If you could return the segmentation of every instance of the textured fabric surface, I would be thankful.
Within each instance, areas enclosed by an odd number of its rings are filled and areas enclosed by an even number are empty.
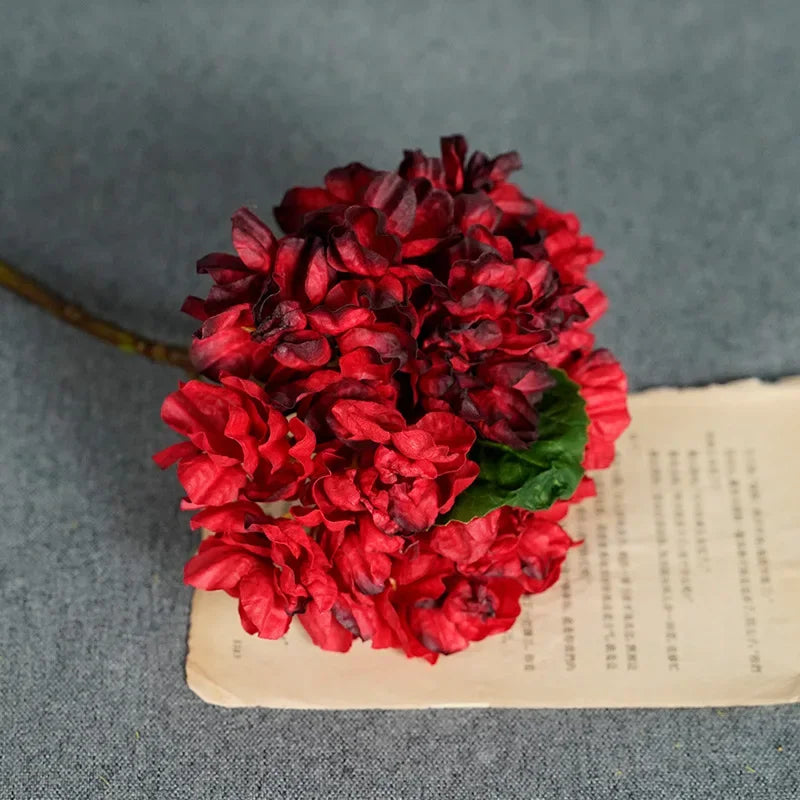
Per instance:
[[[379,166],[397,163],[404,145],[435,149],[439,134],[463,131],[472,145],[491,152],[517,147],[527,166],[520,179],[526,190],[577,211],[608,253],[597,274],[614,306],[598,332],[629,368],[633,387],[800,373],[800,296],[798,31],[800,6],[795,0],[672,2],[363,2],[80,2],[0,0],[0,253],[91,308],[154,336],[183,340],[193,327],[177,310],[185,294],[202,286],[192,262],[208,250],[227,247],[228,215],[245,203],[265,214],[289,184],[317,182],[326,168],[358,157]],[[794,798],[800,796],[800,708],[655,711],[471,711],[331,713],[219,709],[203,705],[184,685],[183,666],[190,595],[179,576],[195,543],[176,507],[180,487],[153,467],[149,455],[172,439],[158,419],[159,404],[180,374],[123,354],[65,327],[12,297],[0,295],[0,798],[527,798]]]

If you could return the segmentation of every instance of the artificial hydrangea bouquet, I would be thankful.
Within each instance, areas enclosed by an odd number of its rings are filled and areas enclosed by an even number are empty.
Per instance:
[[[191,525],[211,532],[185,567],[185,582],[202,590],[223,590],[237,598],[245,631],[271,640],[284,636],[295,617],[319,648],[347,652],[355,638],[431,661],[512,626],[520,611],[520,596],[542,592],[554,583],[573,540],[558,524],[571,504],[594,494],[594,485],[584,471],[610,466],[615,440],[628,424],[625,374],[609,351],[595,349],[590,327],[606,309],[606,299],[586,270],[602,256],[572,214],[558,212],[524,194],[507,176],[521,166],[517,153],[468,155],[463,136],[442,138],[440,158],[408,150],[396,171],[376,171],[356,162],[328,172],[322,187],[290,189],[275,211],[282,239],[245,208],[232,216],[234,255],[212,253],[197,266],[215,282],[205,300],[189,297],[183,309],[202,323],[190,347],[193,366],[204,377],[183,383],[163,404],[162,419],[186,439],[154,456],[162,469],[175,462],[186,495],[182,507],[195,511]]]

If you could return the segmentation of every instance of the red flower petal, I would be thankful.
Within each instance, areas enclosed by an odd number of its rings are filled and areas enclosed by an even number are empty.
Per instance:
[[[185,583],[199,589],[212,590],[233,590],[254,565],[254,559],[249,553],[229,546],[220,539],[211,537],[202,542],[197,554],[186,563],[184,570]]]
[[[249,305],[242,304],[231,308],[208,319],[192,342],[190,352],[192,363],[197,371],[215,378],[222,372],[245,376],[250,375],[258,358],[259,346],[250,335],[255,325]]]
[[[494,185],[506,181],[511,172],[516,171],[522,168],[522,161],[517,151],[512,151],[501,154],[490,160],[482,153],[476,151],[470,159],[467,169],[467,180],[472,189],[476,190],[484,188],[490,188]]]
[[[505,217],[523,217],[534,214],[536,210],[536,206],[533,200],[524,195],[514,183],[502,183],[493,188],[489,193],[489,196],[492,201],[503,213]]]
[[[377,381],[387,385],[399,365],[398,360],[385,360],[372,348],[363,347],[352,350],[342,355],[339,361],[342,376],[363,381]]]
[[[386,216],[386,230],[390,233],[404,236],[409,233],[415,220],[416,198],[414,191],[410,184],[395,173],[387,172],[378,174],[370,184],[365,193],[363,199],[363,203],[379,210]]]
[[[586,410],[590,420],[588,432],[589,438],[583,465],[588,470],[607,468],[614,458],[614,443],[631,422],[627,407],[627,380],[624,372],[615,358],[606,350],[597,350],[567,368],[568,376],[579,384],[581,393],[586,402]]]
[[[331,265],[337,270],[365,276],[379,277],[385,274],[391,262],[396,259],[400,249],[399,240],[385,230],[385,217],[373,208],[353,206],[345,212],[345,225],[338,226],[331,231],[328,258]]]
[[[276,247],[276,239],[267,226],[246,208],[242,208],[235,212],[232,218],[232,235],[234,247],[245,265],[251,269],[261,272],[267,272],[271,269],[272,261]]]
[[[411,230],[407,238],[420,240],[428,238],[437,242],[448,235],[454,214],[454,201],[451,195],[444,190],[435,188],[427,181],[417,181],[414,189],[416,196],[416,209]]]
[[[341,335],[338,339],[339,346],[343,354],[361,348],[370,348],[380,355],[383,359],[397,359],[400,364],[405,364],[409,356],[409,352],[413,352],[414,343],[410,335],[398,327],[390,324],[376,324],[368,328],[354,328]]]
[[[467,150],[467,144],[465,138],[460,135],[442,137],[441,142],[442,161],[444,168],[447,186],[452,192],[460,192],[464,184],[464,160]]]
[[[193,455],[197,453],[197,449],[192,443],[187,441],[174,444],[155,454],[152,457],[156,464],[162,469],[166,469],[180,459],[184,457]]]
[[[354,637],[352,633],[348,631],[335,619],[330,611],[323,612],[313,603],[306,607],[305,612],[298,618],[315,645],[325,650],[337,652],[347,652],[351,647]]]
[[[339,202],[350,204],[359,204],[362,199],[367,188],[378,173],[359,162],[354,162],[344,167],[336,168],[329,171],[325,177],[325,186],[328,192]]]
[[[305,370],[323,366],[329,362],[331,357],[331,348],[326,338],[315,331],[301,331],[286,334],[275,348],[274,357],[277,362],[292,369]]]
[[[497,534],[495,517],[491,514],[484,517],[475,519],[468,523],[453,521],[433,529],[430,541],[431,546],[435,551],[457,563],[470,563],[484,556],[496,538]]]
[[[398,412],[379,403],[362,400],[350,400],[344,399],[337,402],[331,407],[331,415],[336,424],[339,437],[349,441],[369,441],[378,443],[390,441],[392,431],[402,430],[405,424],[402,415]]]
[[[467,232],[474,226],[480,226],[490,231],[494,231],[500,222],[502,215],[501,209],[495,205],[485,192],[458,195],[455,205],[455,216],[459,221],[459,225],[462,231]]]
[[[295,233],[302,227],[306,214],[325,208],[336,203],[337,199],[326,190],[319,188],[308,188],[298,187],[290,190],[285,194],[280,205],[274,208],[274,215],[280,226],[286,233]]]
[[[308,320],[311,327],[315,330],[325,335],[336,336],[356,327],[367,326],[375,321],[375,314],[370,309],[353,306],[346,306],[335,309],[331,309],[323,307],[318,308],[308,313]]]
[[[435,157],[431,158],[427,157],[419,150],[405,150],[403,160],[398,168],[398,173],[407,180],[418,179],[427,179],[435,188],[446,188],[446,182],[444,166],[441,159]]]
[[[243,577],[239,585],[239,612],[243,626],[248,632],[257,634],[260,638],[271,639],[281,638],[288,630],[291,620],[285,607],[285,603],[276,590],[274,576],[259,570],[253,570]]]

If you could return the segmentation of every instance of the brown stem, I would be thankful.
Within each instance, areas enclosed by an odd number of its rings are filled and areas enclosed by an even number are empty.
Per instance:
[[[79,306],[69,302],[52,291],[0,259],[0,285],[63,321],[87,333],[105,341],[126,352],[139,354],[157,363],[165,363],[180,367],[189,373],[194,374],[187,349],[181,347],[155,341],[119,327],[115,324],[94,316]]]

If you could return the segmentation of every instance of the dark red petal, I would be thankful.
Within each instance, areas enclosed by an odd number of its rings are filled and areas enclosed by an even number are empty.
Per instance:
[[[322,247],[315,249],[308,261],[304,283],[305,294],[311,304],[316,304],[321,303],[328,291],[330,280],[330,275],[331,271],[324,253]]]
[[[214,281],[203,307],[205,317],[216,315],[240,304],[249,304],[255,301],[263,290],[267,274],[251,271],[238,257],[219,253],[210,253],[196,263],[198,273],[210,275]]]
[[[460,135],[442,137],[441,142],[442,161],[445,171],[447,186],[453,192],[460,192],[464,184],[464,160],[467,150],[467,143],[464,137]]]
[[[378,173],[372,169],[359,162],[354,162],[343,167],[335,168],[329,171],[325,177],[325,185],[328,192],[339,202],[350,204],[360,204],[367,188]]]
[[[405,150],[403,160],[398,168],[398,173],[407,180],[420,179],[426,179],[436,188],[447,189],[444,166],[441,159],[436,157],[428,157],[420,150]]]
[[[488,286],[476,286],[464,294],[458,301],[446,301],[445,305],[448,311],[455,316],[472,321],[483,319],[494,320],[505,315],[509,308],[510,298],[508,294],[501,289]]]
[[[193,366],[200,373],[207,374],[212,377],[217,377],[221,371],[243,376],[251,375],[254,356],[258,346],[252,339],[249,332],[240,327],[221,330],[215,334],[193,339],[190,349],[190,355]]]
[[[237,256],[226,253],[213,252],[205,255],[196,262],[196,269],[199,274],[207,274],[219,285],[226,285],[234,282],[252,273]]]
[[[280,301],[270,313],[263,308],[258,308],[257,326],[251,335],[254,341],[267,345],[271,348],[280,338],[290,331],[301,331],[306,328],[307,318],[300,308],[300,303],[294,300]]]
[[[271,269],[273,256],[276,248],[276,239],[267,226],[251,212],[245,208],[241,208],[232,216],[232,237],[234,247],[245,265],[251,269],[266,273]]]
[[[481,226],[489,231],[494,231],[501,220],[502,212],[483,191],[469,194],[462,194],[457,197],[455,203],[454,214],[459,223],[461,230],[465,233],[474,226]]]
[[[314,331],[300,331],[286,334],[275,348],[274,357],[277,362],[289,368],[306,371],[316,367],[322,367],[330,361],[331,355],[330,345],[325,337]]]
[[[396,326],[387,324],[378,324],[368,328],[354,328],[338,337],[338,343],[343,354],[356,349],[365,347],[372,348],[384,359],[398,359],[401,364],[405,364],[415,349],[415,343],[409,334]]]
[[[201,321],[205,321],[209,316],[205,309],[205,303],[201,298],[194,296],[188,296],[185,300],[181,307],[181,311],[192,317]]]
[[[468,163],[466,183],[474,190],[486,188],[491,189],[493,185],[506,181],[511,172],[522,168],[522,161],[516,150],[501,154],[490,160],[483,153],[475,152]]]
[[[285,237],[280,243],[277,250],[274,269],[275,283],[280,291],[277,296],[281,302],[290,302],[299,301],[304,308],[321,302],[328,290],[330,280],[334,273],[328,263],[321,242],[315,238]],[[256,318],[260,321],[271,304],[275,302],[271,295],[264,295],[255,308]]]
[[[427,255],[437,248],[443,246],[443,240],[438,237],[430,237],[432,238],[412,239],[404,241],[402,245],[401,252],[402,258],[407,260],[414,259]]]
[[[384,360],[374,349],[365,347],[355,349],[342,355],[339,360],[339,366],[343,376],[363,381],[377,381],[385,384],[389,382],[399,366],[397,359]]]
[[[386,216],[386,230],[390,233],[403,237],[410,231],[414,223],[416,208],[416,195],[411,185],[396,173],[388,172],[378,174],[370,184],[365,193],[363,199],[363,203],[379,210]]]
[[[274,208],[274,215],[279,225],[286,233],[291,234],[296,232],[303,226],[305,214],[325,208],[336,203],[337,199],[324,189],[316,187],[296,187],[288,191],[284,196],[280,205]]]
[[[386,219],[382,213],[373,208],[365,206],[352,206],[345,211],[344,218],[345,224],[334,227],[330,234],[330,245],[328,249],[329,262],[336,270],[360,275],[379,277],[385,273],[390,263],[396,260],[400,250],[400,243],[397,237],[386,231]]]
[[[379,277],[385,274],[389,266],[389,260],[378,253],[361,245],[354,231],[347,229],[339,229],[331,236],[330,263],[341,272],[350,272],[358,275]]]
[[[353,306],[346,306],[336,309],[330,309],[323,306],[308,313],[308,322],[313,329],[323,334],[337,336],[353,328],[371,324],[375,319],[375,315],[370,309]]]

